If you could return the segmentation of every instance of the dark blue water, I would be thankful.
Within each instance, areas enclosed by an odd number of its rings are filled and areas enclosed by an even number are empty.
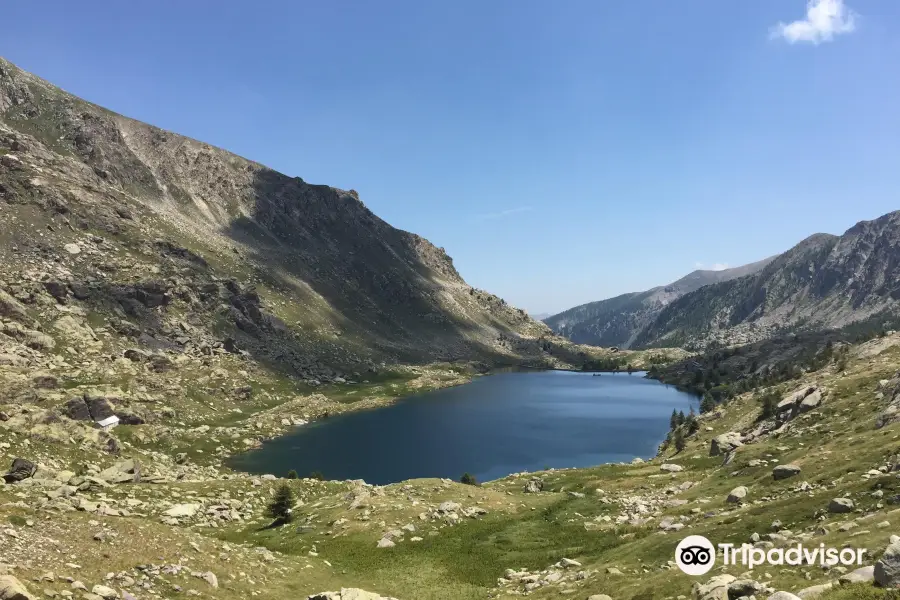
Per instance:
[[[412,478],[433,477],[458,478],[467,471],[483,482],[516,472],[540,470],[545,468],[580,467],[653,456],[668,430],[672,409],[688,411],[694,397],[643,377],[641,373],[592,375],[572,372],[546,371],[526,373],[505,373],[479,378],[470,384],[419,394],[383,408],[340,415],[302,427],[251,452],[236,457],[230,462],[234,468],[255,473],[271,473],[283,476],[293,468],[303,477],[317,470],[329,479],[363,479],[368,483],[384,484]]]

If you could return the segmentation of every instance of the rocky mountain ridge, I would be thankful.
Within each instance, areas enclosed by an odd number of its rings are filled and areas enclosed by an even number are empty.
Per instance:
[[[629,293],[607,299],[578,306],[542,320],[557,333],[577,343],[604,346],[630,347],[641,333],[667,305],[687,294],[704,286],[748,275],[765,267],[774,257],[738,267],[720,270],[695,270],[677,281],[642,292]]]
[[[0,351],[27,360],[64,315],[63,329],[97,348],[136,346],[152,351],[227,347],[229,352],[243,352],[271,368],[310,381],[332,380],[339,373],[367,371],[381,364],[475,361],[491,364],[577,362],[580,349],[569,348],[554,358],[547,350],[568,345],[541,323],[496,296],[466,284],[443,249],[414,234],[395,229],[367,209],[356,192],[310,184],[212,146],[135,121],[75,97],[0,58],[0,289],[5,290],[4,317],[15,320],[0,338]],[[97,325],[106,329],[107,342],[95,339]],[[53,303],[38,299],[49,292]]]
[[[784,331],[839,329],[871,321],[892,328],[896,322],[900,297],[900,211],[895,211],[870,221],[861,221],[841,235],[815,234],[777,257],[756,273],[701,288],[670,303],[634,341],[637,347],[672,344],[697,347],[712,344],[741,344],[756,341]]]

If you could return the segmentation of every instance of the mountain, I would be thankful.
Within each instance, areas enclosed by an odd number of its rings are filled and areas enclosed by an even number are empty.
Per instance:
[[[114,354],[131,345],[155,351],[209,353],[211,348],[246,355],[271,369],[307,380],[327,381],[341,373],[366,371],[379,364],[421,364],[439,361],[482,361],[492,364],[531,362],[540,365],[579,356],[564,345],[546,326],[496,296],[467,285],[444,250],[418,235],[396,229],[369,211],[355,191],[307,183],[221,149],[130,119],[78,98],[0,58],[0,289],[7,301],[0,303],[0,316],[17,319],[0,338],[0,351],[33,359],[21,346],[22,339],[59,334],[55,321],[62,315],[74,336]]]
[[[900,298],[900,211],[895,211],[874,220],[859,222],[841,235],[815,234],[769,262],[755,273],[703,287],[668,304],[636,337],[634,346],[655,346],[671,344],[682,346],[703,346],[712,343],[737,344],[761,340],[783,330],[812,330],[844,328],[871,321],[893,323],[897,317],[898,302]]]
[[[577,343],[604,346],[630,347],[645,327],[651,323],[667,305],[687,294],[704,286],[741,277],[758,271],[766,266],[774,258],[768,258],[757,262],[734,268],[721,270],[697,270],[670,284],[653,288],[644,292],[628,293],[612,298],[578,306],[544,319],[545,323],[558,333]]]

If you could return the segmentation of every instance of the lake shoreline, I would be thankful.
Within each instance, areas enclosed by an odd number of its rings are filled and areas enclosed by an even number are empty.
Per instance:
[[[652,384],[636,370],[633,382],[626,371],[611,372],[609,377],[589,382],[580,377],[504,378],[494,381],[494,375],[556,371],[573,375],[592,373],[573,369],[542,369],[516,367],[495,369],[485,373],[459,373],[451,380],[417,378],[418,384],[406,394],[391,397],[381,396],[350,404],[330,401],[328,414],[349,416],[323,432],[323,417],[298,427],[287,427],[264,439],[262,443],[222,459],[226,467],[235,472],[283,475],[280,471],[322,472],[331,480],[358,479],[386,484],[425,477],[458,478],[464,471],[476,474],[480,480],[497,480],[511,473],[556,468],[577,468],[624,461],[629,457],[653,458],[658,452],[658,437],[665,435],[671,410],[680,406],[686,410],[691,399],[676,390]],[[459,387],[477,380],[493,380],[480,385],[476,394],[439,395],[433,402],[399,402],[427,392]],[[392,411],[372,410],[393,407]]]

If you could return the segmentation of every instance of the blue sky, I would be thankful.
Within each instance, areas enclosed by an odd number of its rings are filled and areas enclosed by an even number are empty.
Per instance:
[[[330,0],[293,2],[53,1],[5,3],[0,55],[80,96],[127,115],[223,147],[310,182],[356,189],[368,207],[394,226],[419,233],[447,250],[466,280],[532,312],[555,312],[581,303],[670,282],[700,265],[738,265],[780,252],[814,232],[841,233],[855,223],[900,208],[900,3],[886,0],[663,0],[469,1]]]

